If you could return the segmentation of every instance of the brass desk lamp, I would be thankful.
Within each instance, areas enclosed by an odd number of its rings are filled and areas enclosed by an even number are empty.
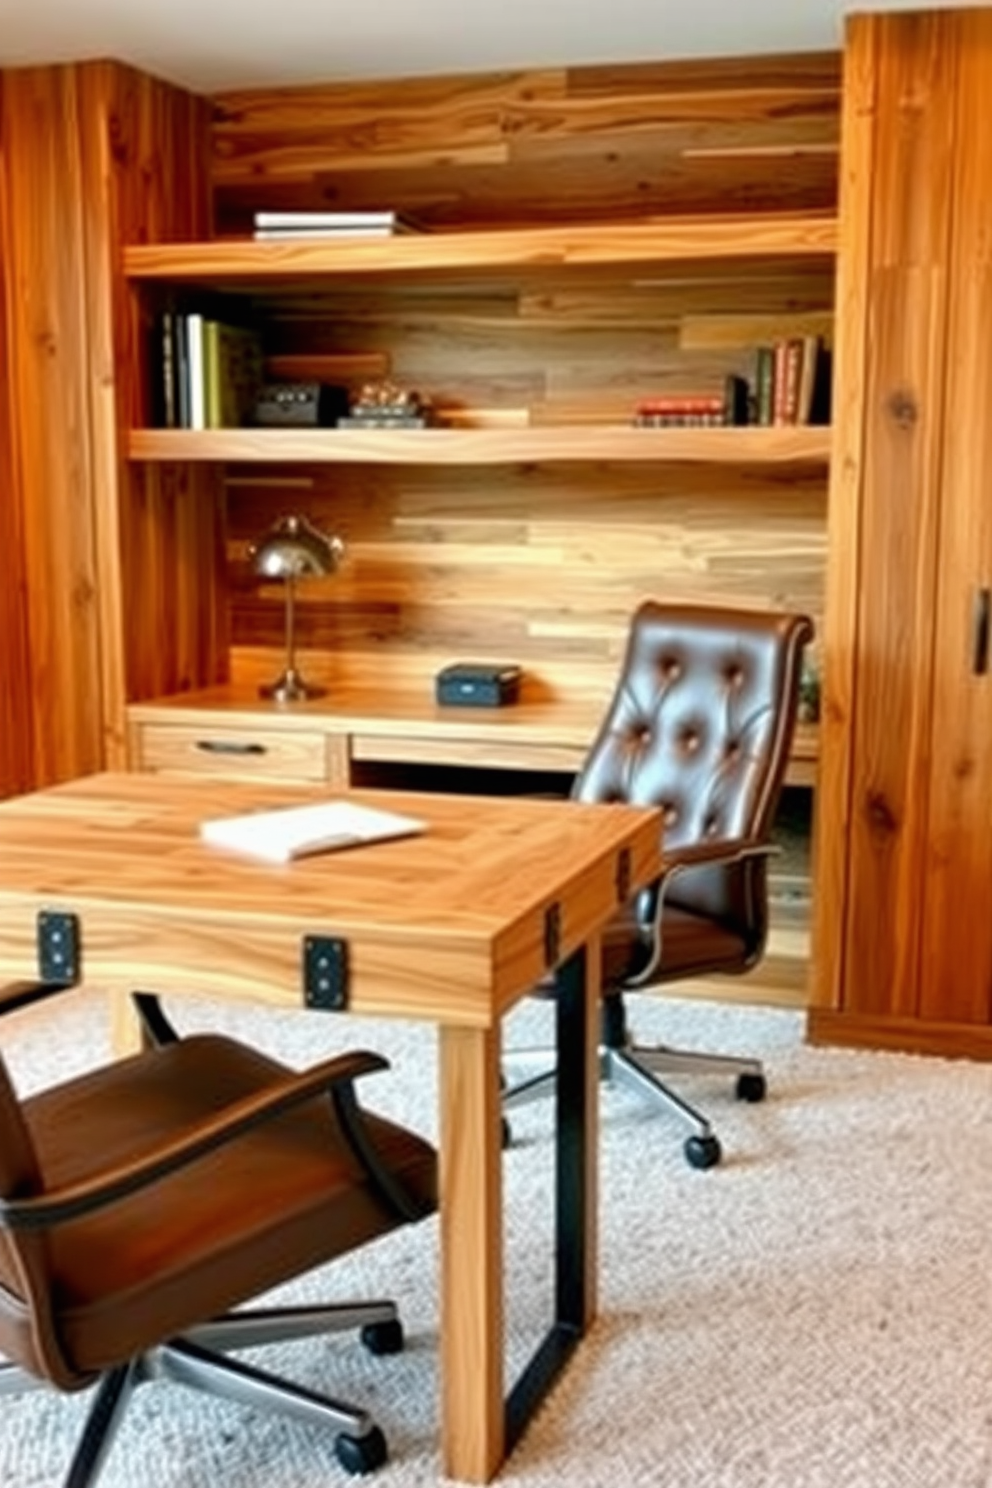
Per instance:
[[[306,683],[295,665],[295,590],[298,579],[323,576],[335,572],[344,553],[344,543],[341,538],[324,534],[304,516],[290,515],[279,519],[262,540],[249,550],[253,571],[260,577],[284,582],[286,663],[282,674],[272,683],[260,687],[259,694],[283,703],[323,696],[326,689]]]

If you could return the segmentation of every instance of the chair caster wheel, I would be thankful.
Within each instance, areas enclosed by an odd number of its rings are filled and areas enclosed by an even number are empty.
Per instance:
[[[380,1428],[374,1425],[365,1435],[358,1437],[341,1434],[335,1439],[335,1454],[343,1469],[352,1474],[365,1474],[382,1466],[388,1460],[388,1452],[385,1438]]]
[[[402,1352],[404,1345],[404,1337],[402,1325],[398,1319],[383,1322],[367,1324],[360,1329],[360,1341],[367,1350],[374,1355],[387,1355]]]
[[[689,1165],[697,1169],[706,1169],[717,1165],[720,1161],[722,1153],[718,1139],[712,1135],[705,1136],[691,1136],[684,1143],[684,1155]]]
[[[764,1075],[759,1073],[743,1073],[738,1078],[736,1085],[736,1098],[751,1103],[758,1103],[764,1100],[767,1092],[767,1087]]]

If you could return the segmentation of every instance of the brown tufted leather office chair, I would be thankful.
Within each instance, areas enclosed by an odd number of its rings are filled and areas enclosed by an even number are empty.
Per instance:
[[[280,1409],[335,1433],[335,1453],[347,1471],[368,1472],[387,1458],[383,1433],[364,1411],[275,1377],[226,1353],[262,1343],[357,1327],[370,1351],[387,1354],[402,1347],[402,1331],[393,1302],[229,1311],[261,1292],[435,1210],[435,1154],[426,1141],[388,1121],[361,1111],[352,1088],[356,1078],[387,1066],[384,1058],[365,1052],[344,1053],[299,1074],[227,1037],[204,1035],[178,1040],[154,999],[140,995],[143,1017],[158,1046],[20,1101],[0,1059],[0,1352],[0,1395],[47,1383],[68,1392],[96,1384],[94,1400],[65,1482],[68,1488],[94,1483],[133,1387],[152,1378],[176,1380],[257,1407]]]
[[[633,617],[626,655],[611,704],[572,793],[585,801],[624,801],[665,807],[664,876],[625,907],[609,926],[603,938],[601,1072],[604,1080],[622,1082],[674,1109],[695,1128],[683,1147],[689,1163],[702,1169],[718,1162],[722,1152],[708,1120],[659,1077],[669,1073],[723,1073],[735,1076],[738,1097],[756,1102],[765,1096],[765,1078],[758,1060],[635,1045],[627,1035],[625,993],[697,975],[746,972],[760,960],[767,932],[766,860],[771,850],[769,834],[783,782],[795,724],[803,647],[814,633],[806,615],[645,602]],[[504,1110],[551,1092],[553,1080],[548,1051],[513,1051],[504,1092]]]

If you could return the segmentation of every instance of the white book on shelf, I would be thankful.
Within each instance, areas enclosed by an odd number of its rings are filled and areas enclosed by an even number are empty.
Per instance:
[[[425,832],[426,824],[418,819],[344,800],[331,800],[306,805],[255,812],[233,817],[211,819],[200,823],[201,840],[211,845],[243,853],[270,863],[286,863],[296,858]]]
[[[254,225],[257,229],[356,228],[377,228],[399,230],[410,225],[401,213],[391,209],[385,210],[298,211],[259,211],[254,214]]]
[[[254,230],[253,237],[255,241],[279,241],[284,242],[321,241],[325,242],[343,240],[391,238],[397,234],[390,226],[370,225],[354,227],[258,228]]]
[[[207,427],[206,402],[204,315],[194,312],[187,315],[187,357],[189,404],[189,428],[201,431]]]

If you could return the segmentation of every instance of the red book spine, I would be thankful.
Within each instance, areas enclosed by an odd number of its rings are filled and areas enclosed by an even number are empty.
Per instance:
[[[724,399],[722,395],[671,395],[640,400],[635,407],[638,414],[698,414],[722,413],[724,408]]]

